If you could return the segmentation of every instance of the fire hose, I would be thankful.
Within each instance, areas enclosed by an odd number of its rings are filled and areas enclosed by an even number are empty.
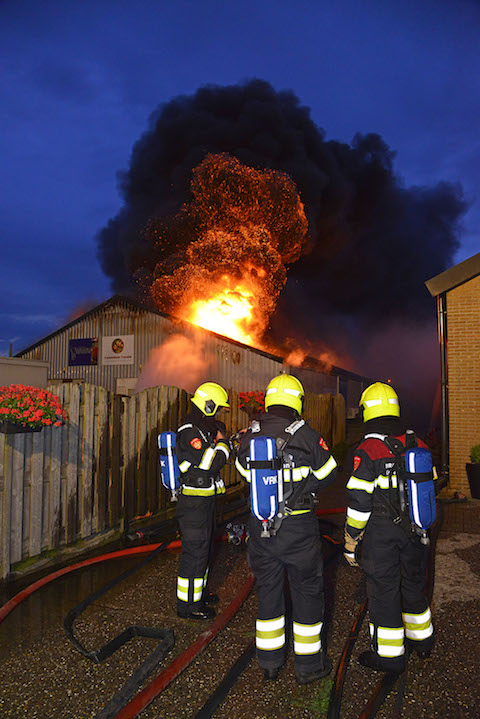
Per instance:
[[[117,715],[111,712],[117,711],[118,706],[124,704],[145,680],[169,649],[174,635],[168,630],[153,630],[157,635],[150,633],[149,628],[131,627],[100,649],[90,652],[83,647],[73,635],[72,629],[74,621],[86,607],[132,573],[150,561],[167,547],[171,549],[181,546],[180,540],[168,543],[146,545],[108,553],[79,562],[54,572],[33,583],[10,599],[7,603],[0,608],[0,623],[21,603],[37,590],[58,578],[81,568],[112,559],[150,552],[149,556],[137,566],[121,575],[69,612],[65,620],[66,629],[70,630],[70,640],[82,654],[96,663],[103,661],[117,648],[134,636],[155,636],[163,641],[152,654],[134,673],[126,684],[101,711],[96,719],[109,719]],[[145,702],[142,708],[151,702],[159,692],[179,674],[221,630],[239,608],[251,590],[254,579],[250,578],[228,608],[196,642],[170,668],[161,674],[154,682],[154,687],[148,687],[124,707],[126,711],[131,711],[136,707]],[[245,538],[243,526],[230,523],[227,533],[234,544]],[[317,514],[343,513],[346,509],[317,510]],[[120,713],[117,718],[130,716]]]

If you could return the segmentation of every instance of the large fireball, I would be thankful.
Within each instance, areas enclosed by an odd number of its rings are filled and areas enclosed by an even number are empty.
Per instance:
[[[280,292],[286,281],[286,265],[298,259],[305,246],[308,226],[303,207],[293,182],[288,176],[278,172],[253,169],[226,155],[209,155],[194,171],[191,187],[193,199],[173,221],[152,220],[145,235],[151,243],[156,264],[149,279],[151,295],[159,308],[198,325],[247,344],[259,346]]]

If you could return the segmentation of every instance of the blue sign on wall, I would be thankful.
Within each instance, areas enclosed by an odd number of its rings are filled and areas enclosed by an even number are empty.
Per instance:
[[[98,365],[98,338],[86,338],[84,339],[73,339],[69,340],[68,366]]]

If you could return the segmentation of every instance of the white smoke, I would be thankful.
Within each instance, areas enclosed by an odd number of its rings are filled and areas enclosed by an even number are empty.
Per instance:
[[[142,369],[135,388],[135,392],[139,392],[150,387],[165,385],[175,386],[190,392],[194,392],[197,386],[208,379],[210,364],[209,360],[205,356],[201,343],[179,334],[173,334],[159,346],[153,349],[147,362]]]

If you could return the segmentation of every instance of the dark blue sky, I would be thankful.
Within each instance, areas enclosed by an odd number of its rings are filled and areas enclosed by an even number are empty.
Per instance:
[[[350,142],[356,133],[378,132],[396,154],[395,168],[407,185],[430,185],[442,180],[461,183],[470,207],[465,217],[461,248],[454,260],[458,262],[480,251],[480,136],[477,123],[480,116],[480,6],[476,0],[355,0],[243,0],[237,3],[211,0],[152,0],[138,3],[115,0],[7,0],[0,5],[1,163],[3,180],[1,198],[3,292],[0,310],[0,354],[7,354],[12,341],[15,353],[61,326],[77,305],[90,298],[103,301],[113,293],[97,262],[95,235],[122,205],[117,189],[116,171],[127,169],[132,148],[146,127],[149,115],[158,105],[180,94],[191,94],[204,83],[233,84],[256,76],[269,82],[278,90],[291,88],[329,139]]]

